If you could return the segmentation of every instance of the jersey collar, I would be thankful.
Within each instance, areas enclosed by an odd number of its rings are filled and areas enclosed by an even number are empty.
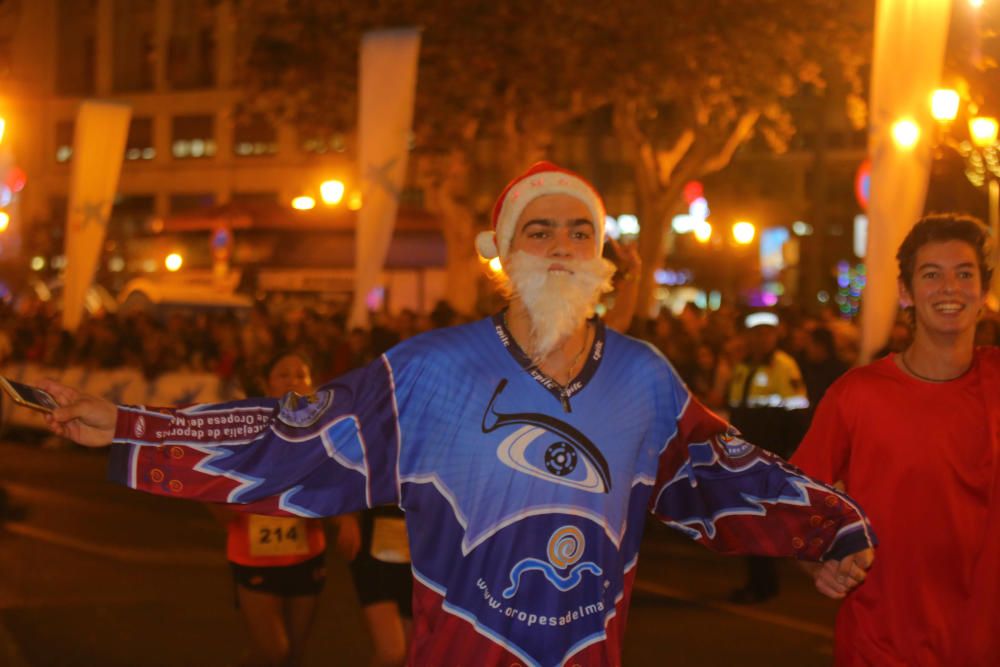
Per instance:
[[[594,324],[595,332],[593,343],[583,366],[576,376],[564,387],[538,369],[512,336],[504,321],[504,315],[508,309],[504,309],[494,315],[492,319],[497,336],[507,351],[522,368],[539,384],[560,401],[566,412],[571,412],[569,399],[584,388],[596,373],[604,352],[606,332],[603,321],[595,316],[590,321]]]

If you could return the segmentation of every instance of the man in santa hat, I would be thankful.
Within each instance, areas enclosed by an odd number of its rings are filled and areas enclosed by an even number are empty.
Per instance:
[[[820,591],[841,598],[864,579],[875,541],[866,518],[851,498],[805,476],[779,458],[753,446],[691,396],[670,365],[652,346],[608,330],[593,314],[600,295],[608,289],[613,267],[601,258],[605,213],[600,196],[584,178],[550,163],[538,163],[507,186],[493,208],[492,230],[480,235],[476,244],[483,257],[500,256],[510,306],[491,318],[410,338],[366,367],[340,377],[307,398],[291,394],[280,401],[256,399],[170,410],[114,405],[56,384],[46,385],[62,406],[49,419],[52,429],[90,447],[112,444],[111,476],[131,487],[153,493],[233,504],[251,512],[319,517],[393,503],[405,510],[414,578],[414,632],[409,661],[415,665],[618,665],[646,512],[719,552],[791,557],[824,562],[815,575]]]

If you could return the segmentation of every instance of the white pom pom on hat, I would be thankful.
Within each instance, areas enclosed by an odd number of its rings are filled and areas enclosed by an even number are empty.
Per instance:
[[[533,200],[541,196],[559,194],[571,195],[586,205],[592,215],[598,254],[603,248],[605,221],[605,209],[602,199],[594,187],[584,177],[545,160],[532,165],[527,171],[510,182],[500,194],[492,210],[492,230],[480,232],[475,241],[477,250],[482,257],[489,259],[499,256],[503,261],[509,253],[509,246],[516,230],[516,223],[525,207]]]
[[[480,256],[487,259],[492,259],[498,256],[498,250],[495,239],[495,235],[493,231],[483,231],[478,233],[475,239],[476,249]]]

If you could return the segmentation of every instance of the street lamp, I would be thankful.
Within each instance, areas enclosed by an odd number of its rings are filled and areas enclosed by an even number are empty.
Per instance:
[[[360,210],[363,204],[362,196],[360,192],[356,191],[351,194],[347,204],[348,209],[352,211],[356,211]]]
[[[965,160],[965,175],[976,188],[986,186],[988,197],[988,214],[989,224],[995,247],[994,262],[1000,258],[1000,246],[997,242],[1000,237],[1000,145],[998,141],[998,122],[995,117],[980,115],[978,106],[970,101],[965,110],[969,118],[967,125],[968,139],[955,140],[951,134],[952,124],[960,113],[960,94],[953,89],[938,89],[931,95],[931,113],[939,127],[939,143],[947,144]],[[1000,277],[994,277],[993,291],[1000,294]]]
[[[175,272],[179,270],[183,263],[183,259],[181,255],[177,253],[170,253],[165,259],[165,266],[169,272]]]
[[[696,240],[702,243],[707,243],[711,238],[713,229],[711,223],[705,220],[700,220],[695,223],[693,231]]]
[[[891,130],[893,139],[896,146],[902,150],[910,150],[918,143],[920,136],[920,129],[918,124],[910,118],[903,118],[894,123]]]
[[[751,222],[743,221],[738,221],[732,227],[732,233],[734,241],[738,244],[743,245],[748,245],[753,241],[756,231],[754,226]]]
[[[320,192],[321,198],[326,205],[336,205],[340,203],[344,196],[345,192],[345,186],[343,182],[338,180],[328,180],[320,184]]]
[[[315,200],[312,196],[305,195],[294,197],[291,203],[293,209],[304,211],[305,210],[310,210],[314,208],[316,204]]]

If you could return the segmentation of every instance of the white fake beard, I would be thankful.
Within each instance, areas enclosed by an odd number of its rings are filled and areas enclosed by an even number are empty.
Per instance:
[[[613,290],[611,279],[617,269],[613,263],[601,257],[588,260],[569,260],[545,258],[517,250],[504,265],[506,277],[503,286],[509,297],[521,299],[528,313],[531,326],[531,349],[526,351],[537,364],[545,358],[586,320],[592,316],[602,294]],[[550,272],[549,267],[555,263],[565,266],[568,272]]]

